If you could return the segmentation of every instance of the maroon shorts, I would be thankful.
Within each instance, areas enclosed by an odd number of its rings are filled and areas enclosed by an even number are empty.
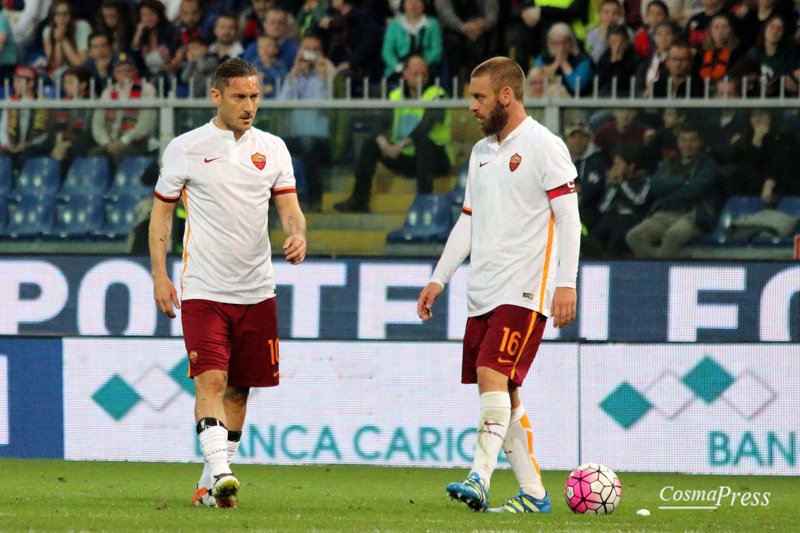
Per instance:
[[[231,304],[199,299],[183,300],[181,311],[184,339],[190,364],[189,377],[197,376],[208,370],[228,371],[228,386],[239,387],[269,387],[279,385],[279,357],[276,301],[274,297],[256,304]]]
[[[477,383],[477,367],[488,367],[505,375],[518,386],[522,384],[534,359],[541,341],[547,317],[528,309],[513,305],[501,305],[488,313],[468,319],[463,344],[462,373],[462,384]]]

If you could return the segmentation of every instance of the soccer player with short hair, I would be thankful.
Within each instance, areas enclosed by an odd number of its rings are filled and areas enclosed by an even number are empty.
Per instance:
[[[431,279],[418,298],[418,314],[424,323],[432,316],[431,306],[462,262],[470,255],[467,290],[468,318],[463,344],[462,384],[477,383],[480,395],[480,413],[477,441],[472,469],[466,480],[446,486],[448,494],[479,512],[488,509],[491,477],[502,446],[521,488],[520,493],[492,512],[550,512],[550,499],[544,488],[532,449],[533,433],[518,392],[538,349],[547,318],[552,315],[554,327],[563,327],[574,321],[576,310],[576,287],[581,229],[574,181],[577,175],[566,146],[560,138],[526,115],[523,103],[525,76],[519,65],[506,57],[495,57],[474,68],[469,89],[472,99],[470,108],[486,138],[476,143],[471,155],[462,214],[453,229]]]
[[[193,504],[214,507],[236,507],[239,483],[229,467],[241,438],[250,387],[271,387],[279,384],[278,330],[274,280],[267,217],[270,197],[274,201],[287,236],[283,248],[287,262],[299,265],[306,256],[305,219],[298,202],[290,154],[280,138],[252,127],[260,98],[259,73],[253,65],[239,58],[223,62],[215,72],[211,93],[218,114],[207,124],[173,139],[164,152],[151,218],[149,236],[155,301],[160,310],[174,319],[173,304],[181,310],[184,338],[195,388],[195,419],[205,466],[193,498]],[[166,262],[174,206],[181,196],[187,212],[181,281],[181,301],[167,273]]]

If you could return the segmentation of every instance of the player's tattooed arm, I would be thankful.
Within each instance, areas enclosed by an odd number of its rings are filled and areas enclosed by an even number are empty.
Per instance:
[[[151,263],[151,268],[154,284],[154,298],[159,310],[171,318],[176,317],[173,306],[180,308],[177,291],[169,278],[166,265],[166,256],[169,251],[169,244],[171,240],[172,219],[175,203],[165,202],[156,197],[152,210],[149,229],[149,240]]]
[[[299,204],[296,193],[276,195],[273,198],[281,219],[284,231],[288,235],[283,245],[286,261],[292,264],[299,264],[304,260],[306,253],[306,221]]]

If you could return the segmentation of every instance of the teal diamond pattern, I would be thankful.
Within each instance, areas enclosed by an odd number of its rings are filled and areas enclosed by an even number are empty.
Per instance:
[[[127,382],[118,375],[115,374],[99,389],[94,393],[92,397],[95,402],[113,418],[118,421],[124,417],[142,398]]]
[[[726,370],[710,357],[706,356],[690,371],[683,378],[683,383],[707,404],[711,403],[724,393],[725,390],[734,383],[735,379]]]
[[[188,377],[189,365],[188,357],[184,357],[178,364],[173,367],[168,374],[181,388],[183,390],[193,396],[195,393],[193,381],[192,379]]]
[[[628,382],[623,382],[599,404],[602,410],[626,430],[632,426],[646,414],[652,406],[648,400],[632,386]]]

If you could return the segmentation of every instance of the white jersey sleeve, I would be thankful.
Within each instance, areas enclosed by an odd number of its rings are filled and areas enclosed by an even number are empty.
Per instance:
[[[548,134],[549,140],[546,147],[541,152],[542,185],[545,190],[549,191],[567,183],[575,180],[577,176],[577,171],[572,161],[565,143],[558,137],[552,134]]]
[[[573,193],[564,194],[550,200],[551,207],[555,218],[555,223],[559,237],[558,243],[559,247],[559,265],[557,287],[565,287],[576,288],[580,249],[581,225],[578,206],[577,194]]]
[[[272,188],[272,192],[273,196],[277,194],[296,192],[296,183],[291,156],[285,144],[282,139],[278,139],[276,150],[277,160],[280,172]]]
[[[159,178],[155,188],[155,196],[163,201],[170,202],[177,202],[180,198],[187,179],[187,160],[182,145],[174,141],[169,143],[162,156]]]

